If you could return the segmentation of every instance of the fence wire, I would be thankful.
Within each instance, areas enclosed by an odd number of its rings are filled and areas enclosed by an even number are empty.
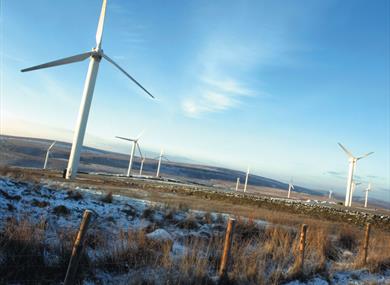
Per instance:
[[[44,241],[35,240],[31,237],[20,239],[11,234],[8,241],[4,238],[4,233],[0,233],[0,284],[50,284],[57,284],[64,280],[66,270],[75,236],[58,242],[62,242],[62,249],[57,245],[51,245]],[[114,268],[111,272],[126,272],[126,270],[142,270],[142,266],[151,266],[181,270],[184,265],[178,264],[172,256],[172,244],[167,254],[162,245],[148,240],[136,240],[138,244],[128,240],[109,240],[104,244],[95,243],[92,250],[93,238],[100,234],[100,227],[101,217],[94,211],[88,230],[88,235],[83,258],[78,265],[80,271],[92,273],[97,270],[104,270],[108,268]],[[252,258],[251,262],[265,265],[268,261],[277,260],[275,256],[279,254],[286,254],[279,257],[286,267],[293,265],[297,257],[299,234],[299,227],[289,231],[282,227],[275,229],[275,233],[268,233],[272,240],[254,238],[245,240],[243,232],[234,232],[233,249],[229,266],[230,270],[234,272],[240,264],[245,272],[246,268],[241,262]],[[182,252],[181,263],[187,262],[191,265],[203,266],[213,270],[216,276],[223,245],[223,237],[219,234],[210,237],[210,243],[202,240],[189,241],[188,246],[194,246],[193,252]],[[370,243],[368,249],[368,260],[373,254],[390,253],[390,237],[387,237],[388,244],[376,244]],[[320,243],[320,240],[310,240],[315,232],[310,230],[310,225],[307,233],[306,250],[311,251],[306,253],[307,258],[311,258],[315,252],[316,242]],[[352,256],[349,261],[351,265],[355,264],[361,253],[362,237],[358,241],[354,241],[354,248],[351,252]],[[253,252],[259,251],[274,246],[268,255],[253,255]],[[376,236],[370,237],[377,241],[383,238],[377,230],[370,233]],[[54,278],[48,278],[46,270],[58,270]],[[332,244],[327,246],[335,246],[341,241],[328,238]],[[39,278],[28,272],[41,270]],[[35,261],[40,260],[41,264],[31,264],[22,262]],[[132,235],[126,235],[127,231],[123,230],[125,239],[131,239]],[[211,244],[212,238],[219,238],[219,243]],[[22,276],[13,276],[17,272],[27,274]],[[32,254],[22,253],[31,250]],[[60,229],[49,228],[55,232]],[[117,249],[112,245],[117,243]],[[75,228],[73,235],[77,233]],[[236,236],[243,239],[238,240]],[[116,249],[111,250],[110,246]],[[13,249],[9,247],[17,246]],[[285,251],[280,250],[285,247]]]

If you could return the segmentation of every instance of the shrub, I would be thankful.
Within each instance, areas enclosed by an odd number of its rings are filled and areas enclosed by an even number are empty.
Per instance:
[[[145,219],[153,220],[153,217],[155,213],[155,210],[151,207],[147,207],[149,208],[145,208],[141,217]]]
[[[34,199],[33,200],[31,204],[32,204],[32,205],[37,207],[42,208],[46,207],[50,205],[50,203],[46,201],[41,201]]]
[[[109,192],[101,198],[101,201],[105,203],[112,203],[113,199],[113,195],[111,191]]]
[[[78,191],[70,190],[68,192],[67,190],[67,195],[66,199],[70,199],[78,201],[78,200],[82,200],[83,198],[82,194]]]
[[[68,215],[70,214],[70,210],[65,206],[63,205],[59,205],[55,207],[54,206],[53,212],[57,215]]]
[[[20,199],[21,201],[21,196],[19,195],[12,195],[5,191],[1,189],[0,190],[0,194],[2,194],[6,199],[19,201]]]
[[[193,215],[187,215],[186,219],[185,219],[181,221],[176,224],[179,228],[184,229],[190,230],[199,228],[199,225],[196,219]]]
[[[341,231],[339,232],[337,240],[339,246],[344,249],[351,251],[355,249],[357,245],[357,233],[354,231],[349,227],[343,227]]]

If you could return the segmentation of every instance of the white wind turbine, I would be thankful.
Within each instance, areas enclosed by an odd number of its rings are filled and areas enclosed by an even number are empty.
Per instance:
[[[348,206],[351,207],[352,205],[352,201],[353,193],[355,192],[356,188],[356,186],[360,185],[362,183],[358,182],[352,181],[351,186],[351,194],[350,194]]]
[[[348,202],[352,200],[352,190],[352,186],[353,176],[356,169],[356,165],[357,161],[374,153],[375,152],[370,152],[362,156],[358,157],[353,156],[351,152],[346,149],[341,143],[338,143],[338,144],[348,156],[349,164],[349,169],[348,173],[347,184],[345,202],[345,206],[349,206],[350,203]]]
[[[49,147],[47,150],[44,163],[43,169],[46,169],[48,161],[48,160],[50,153],[51,149],[53,148],[56,143],[56,141],[54,141]]]
[[[134,157],[136,148],[138,148],[139,153],[141,158],[141,162],[142,164],[140,168],[141,173],[142,172],[143,162],[143,156],[138,142],[142,135],[142,132],[138,137],[134,139],[117,136],[116,137],[116,138],[132,142],[132,146],[130,154],[129,164],[127,173],[127,177],[129,177],[131,175],[131,171]]]
[[[290,198],[291,190],[291,189],[295,189],[293,184],[291,180],[288,185],[288,198]]]
[[[159,177],[160,175],[160,171],[162,160],[163,158],[168,161],[170,160],[165,156],[164,155],[164,151],[162,147],[161,150],[160,154],[158,158],[158,165],[156,175],[156,177]]]
[[[146,158],[144,157],[142,157],[139,171],[139,175],[141,176],[142,174],[144,162]]]
[[[61,65],[82,61],[88,58],[90,59],[88,71],[84,85],[84,89],[73,139],[71,151],[66,172],[66,179],[70,179],[75,178],[79,166],[80,154],[84,138],[92,99],[100,62],[102,57],[112,64],[127,76],[131,80],[150,96],[154,98],[152,94],[148,91],[137,81],[109,57],[104,53],[101,47],[105,14],[106,12],[107,0],[103,0],[103,2],[96,35],[96,47],[91,51],[76,55],[39,65],[20,70],[24,72]]]
[[[371,183],[369,183],[368,187],[364,190],[365,194],[365,202],[364,207],[367,208],[368,196],[368,192],[372,191],[371,187]]]
[[[248,166],[246,174],[245,182],[244,187],[244,192],[246,192],[247,188],[248,181],[250,169],[249,166]]]
[[[238,177],[236,182],[236,186],[235,191],[239,191],[238,190],[240,183],[240,178]]]

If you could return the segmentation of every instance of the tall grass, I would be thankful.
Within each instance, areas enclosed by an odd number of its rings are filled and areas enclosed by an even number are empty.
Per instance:
[[[20,284],[56,284],[64,278],[71,251],[71,244],[68,242],[69,238],[69,231],[55,244],[49,245],[45,242],[46,228],[46,222],[43,220],[37,223],[32,223],[26,218],[19,220],[15,219],[11,219],[6,222],[0,234],[0,284]]]
[[[336,268],[360,268],[365,267],[372,272],[379,272],[390,268],[390,235],[377,230],[372,231],[367,265],[360,264],[363,230],[350,227],[338,228],[318,226],[309,226],[307,233],[305,259],[303,273],[297,263],[299,235],[299,229],[295,227],[258,225],[251,219],[242,219],[238,217],[233,239],[230,262],[228,266],[228,284],[279,284],[295,279],[306,279],[318,274],[327,278]],[[157,240],[148,238],[148,229],[130,230],[123,230],[116,234],[109,234],[97,228],[90,228],[87,239],[87,250],[83,257],[79,271],[79,281],[85,278],[97,281],[96,272],[104,272],[113,276],[127,276],[126,284],[215,284],[224,240],[224,232],[216,230],[209,236],[187,235],[179,239],[180,243],[174,243],[170,240]],[[64,278],[76,230],[63,229],[56,231],[56,242],[48,242],[47,237],[50,232],[45,221],[33,223],[27,219],[10,219],[0,231],[0,284],[14,283],[25,284],[57,284]],[[208,222],[225,227],[225,220],[221,217],[216,219],[206,214],[204,220],[189,213],[188,218],[182,224],[184,229],[190,232],[193,228],[191,224]],[[166,215],[168,222],[174,222],[175,212],[168,209]],[[152,214],[146,213],[145,217],[153,218]],[[346,257],[343,253],[348,251],[350,255]]]

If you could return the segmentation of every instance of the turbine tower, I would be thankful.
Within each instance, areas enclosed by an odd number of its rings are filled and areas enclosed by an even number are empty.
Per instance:
[[[21,70],[23,72],[73,63],[82,61],[89,58],[90,60],[85,82],[84,85],[84,89],[74,134],[71,151],[66,171],[66,179],[71,179],[76,177],[79,164],[80,156],[85,134],[92,99],[100,62],[103,57],[105,59],[112,64],[122,72],[152,98],[154,98],[152,94],[147,91],[144,87],[122,68],[103,52],[101,47],[105,15],[106,12],[107,0],[103,0],[102,7],[97,29],[96,38],[96,47],[91,51],[76,55],[35,66]]]
[[[168,161],[170,160],[168,158],[164,156],[164,151],[162,147],[161,150],[160,154],[158,158],[158,165],[156,175],[156,177],[159,177],[160,173],[160,171],[162,160],[163,158]]]
[[[353,193],[355,192],[356,188],[356,186],[362,184],[359,182],[352,181],[351,186],[351,194],[350,194],[348,206],[351,207],[352,205],[352,201]]]
[[[338,143],[338,144],[348,156],[349,165],[349,169],[348,174],[346,191],[345,204],[343,205],[347,206],[351,203],[348,202],[351,200],[350,196],[352,196],[352,188],[353,176],[356,169],[356,165],[357,161],[374,153],[375,152],[370,152],[362,156],[358,157],[353,156],[351,152],[344,147],[341,143]]]
[[[49,155],[50,155],[50,151],[54,146],[56,143],[56,141],[54,141],[49,147],[47,150],[44,163],[43,169],[46,169],[48,161]]]
[[[142,132],[138,137],[134,139],[117,136],[116,137],[116,138],[132,142],[132,147],[130,155],[129,164],[127,173],[127,177],[129,177],[131,175],[131,171],[134,157],[136,148],[138,148],[139,153],[142,161],[143,158],[142,153],[138,142],[142,135]],[[141,170],[142,172],[142,169]]]
[[[290,181],[288,185],[288,198],[290,198],[291,190],[291,189],[295,189],[292,183],[292,181]]]
[[[369,183],[368,187],[364,190],[365,194],[365,202],[364,207],[367,208],[368,196],[368,192],[372,191],[371,187],[371,183]]]
[[[142,157],[139,171],[139,174],[141,177],[142,173],[143,167],[145,159],[145,157]]]
[[[235,191],[238,191],[239,186],[240,182],[240,178],[238,177],[236,182],[236,186]]]
[[[244,187],[244,192],[246,192],[247,188],[248,181],[250,168],[248,167],[250,166],[248,166],[246,174],[245,182]]]

